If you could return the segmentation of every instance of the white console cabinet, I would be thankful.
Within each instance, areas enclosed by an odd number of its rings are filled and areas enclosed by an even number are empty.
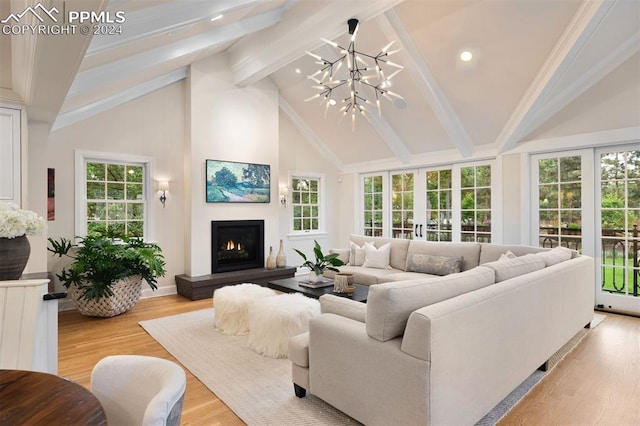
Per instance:
[[[58,366],[58,303],[56,299],[44,301],[44,297],[48,292],[49,279],[26,279],[10,281],[0,281],[0,369],[17,369],[39,371],[57,374]]]

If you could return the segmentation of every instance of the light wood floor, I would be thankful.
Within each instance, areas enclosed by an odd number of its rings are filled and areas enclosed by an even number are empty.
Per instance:
[[[562,361],[499,425],[555,425],[640,425],[640,318],[607,314],[607,319],[589,333],[579,346]],[[90,384],[90,374],[95,363],[105,356],[115,354],[137,354],[155,356],[177,361],[138,325],[139,321],[211,307],[211,300],[191,301],[176,295],[141,300],[133,310],[114,318],[100,319],[85,317],[74,311],[61,312],[59,316],[59,374],[77,382],[88,388]],[[187,371],[187,390],[182,417],[182,425],[243,425],[242,421],[199,381]]]

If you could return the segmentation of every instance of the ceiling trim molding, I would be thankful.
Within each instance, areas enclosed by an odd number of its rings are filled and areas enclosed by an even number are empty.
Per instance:
[[[615,2],[604,0],[593,0],[583,2],[524,95],[513,113],[497,138],[497,143],[500,153],[513,149],[518,141],[526,135],[526,131],[540,111],[544,103],[557,83],[564,75],[581,50],[593,34],[612,7]]]
[[[412,155],[402,140],[388,122],[384,118],[380,117],[374,112],[366,116],[371,125],[391,151],[397,156],[401,163],[405,164],[409,163]]]
[[[371,0],[366,2],[356,1],[343,1],[323,2],[321,10],[308,10],[309,7],[315,7],[319,2],[298,3],[296,7],[290,8],[281,22],[276,26],[262,33],[241,40],[229,49],[230,67],[234,75],[234,84],[241,86],[248,86],[269,75],[304,55],[305,50],[314,50],[323,44],[321,37],[334,39],[348,31],[347,20],[355,16],[363,23],[402,2],[404,0]]]
[[[345,167],[339,158],[327,146],[320,138],[306,123],[295,111],[285,99],[280,94],[279,99],[279,108],[290,120],[294,126],[302,135],[306,137],[314,148],[327,160],[342,172]]]
[[[126,90],[76,109],[60,114],[57,118],[52,128],[53,131],[66,127],[110,109],[143,96],[186,78],[188,69],[184,67],[164,75],[130,88]]]
[[[414,76],[422,95],[433,111],[453,144],[463,157],[469,157],[473,150],[473,144],[461,121],[436,80],[397,14],[394,10],[388,10],[383,14],[378,16],[377,21],[387,38],[399,40],[402,47],[400,54],[404,58],[405,65]]]
[[[595,65],[587,70],[578,78],[572,82],[550,100],[546,102],[539,112],[532,120],[528,127],[526,134],[530,133],[588,90],[601,80],[611,72],[640,51],[640,33],[635,33]]]
[[[508,153],[525,153],[534,154],[540,152],[548,152],[563,151],[581,148],[589,148],[640,142],[640,126],[602,131],[540,139],[524,141]]]
[[[486,146],[475,150],[472,156],[463,158],[457,149],[452,149],[420,154],[411,156],[410,162],[406,164],[401,163],[397,158],[390,158],[349,164],[344,166],[344,173],[367,173],[394,170],[412,169],[419,168],[433,168],[460,163],[469,163],[487,160],[493,160],[498,156],[495,147],[491,146]]]

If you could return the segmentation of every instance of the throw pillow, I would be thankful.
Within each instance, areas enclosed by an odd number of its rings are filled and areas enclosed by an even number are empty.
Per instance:
[[[417,272],[443,276],[448,274],[461,272],[463,257],[453,257],[439,256],[410,252],[407,256],[405,271],[410,272]]]
[[[365,243],[364,247],[365,253],[365,260],[362,266],[367,267],[381,269],[388,269],[390,268],[389,264],[391,244],[390,243],[384,244],[380,248],[376,248],[372,243]]]
[[[365,260],[365,251],[364,247],[365,246],[361,247],[355,243],[350,242],[350,247],[349,264],[352,266],[362,266]]]
[[[545,264],[544,260],[535,254],[526,254],[528,255],[517,257],[513,259],[500,260],[483,264],[483,266],[489,267],[495,270],[496,276],[496,283],[545,268]]]
[[[338,257],[345,265],[349,263],[350,259],[350,249],[330,249],[328,254],[338,254]]]
[[[558,246],[551,250],[535,254],[540,257],[544,260],[546,268],[548,267],[567,260],[571,260],[573,250],[564,247]]]
[[[500,260],[502,260],[513,259],[517,257],[514,253],[509,250],[507,250],[507,252],[502,254],[499,259]]]

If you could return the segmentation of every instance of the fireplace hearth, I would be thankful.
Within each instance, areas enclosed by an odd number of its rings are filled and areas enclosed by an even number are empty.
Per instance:
[[[211,252],[212,274],[233,271],[256,268],[262,268],[264,264],[264,220],[229,220],[225,221],[211,221]]]

